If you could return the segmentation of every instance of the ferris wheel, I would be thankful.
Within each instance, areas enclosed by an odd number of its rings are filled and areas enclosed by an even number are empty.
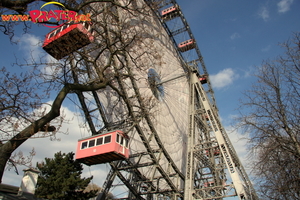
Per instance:
[[[213,92],[205,65],[196,41],[178,5],[175,0],[156,1],[142,0],[125,4],[133,9],[122,10],[107,3],[95,4],[96,8],[103,8],[103,12],[95,17],[94,31],[90,28],[91,24],[75,25],[68,25],[50,33],[44,47],[51,55],[60,59],[63,52],[73,52],[75,49],[65,49],[61,47],[61,40],[67,41],[70,45],[79,33],[84,40],[84,45],[78,45],[75,50],[91,43],[89,50],[90,59],[84,64],[87,75],[74,75],[74,81],[97,79],[100,72],[111,79],[107,87],[94,92],[76,92],[87,122],[91,131],[91,136],[78,140],[76,159],[88,165],[94,165],[109,162],[110,168],[103,186],[104,190],[99,199],[105,199],[108,193],[113,187],[121,185],[126,188],[126,196],[120,199],[220,199],[237,195],[239,199],[257,199],[254,189],[220,121]],[[102,45],[104,49],[93,50],[93,43]],[[121,4],[127,1],[120,1]]]

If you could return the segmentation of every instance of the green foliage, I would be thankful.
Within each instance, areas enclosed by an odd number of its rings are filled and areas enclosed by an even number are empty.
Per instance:
[[[41,173],[37,183],[37,187],[36,192],[37,197],[49,199],[70,200],[83,200],[91,198],[96,196],[97,191],[93,190],[89,192],[84,192],[84,190],[89,184],[93,177],[87,178],[81,178],[83,168],[81,164],[73,159],[75,153],[71,152],[67,154],[59,152],[54,155],[54,158],[45,158],[45,162],[37,163],[37,166]]]

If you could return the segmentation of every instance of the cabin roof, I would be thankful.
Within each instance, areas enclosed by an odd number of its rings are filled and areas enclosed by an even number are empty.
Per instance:
[[[124,132],[118,129],[116,130],[110,131],[106,131],[102,133],[94,135],[93,135],[79,139],[78,141],[80,141],[92,138],[97,137],[103,135],[105,135],[111,133],[116,132],[116,131],[120,133],[122,133]],[[126,136],[125,134],[124,136]]]

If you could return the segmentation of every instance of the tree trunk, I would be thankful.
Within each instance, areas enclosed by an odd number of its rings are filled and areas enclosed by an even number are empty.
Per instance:
[[[0,183],[2,183],[2,179],[7,161],[8,161],[11,156],[11,155],[19,146],[36,133],[45,125],[60,115],[60,109],[63,101],[70,90],[70,87],[67,85],[61,89],[53,103],[51,110],[44,116],[32,123],[27,127],[16,135],[6,143],[0,145]]]
[[[44,116],[30,124],[30,125],[16,135],[7,142],[3,144],[0,144],[0,183],[1,183],[7,161],[8,161],[12,153],[22,144],[36,133],[48,123],[60,115],[60,110],[62,103],[69,92],[77,90],[82,91],[94,91],[103,88],[108,84],[107,80],[103,80],[99,83],[95,83],[91,85],[71,84],[66,84],[61,90],[56,97],[53,103],[50,111]]]

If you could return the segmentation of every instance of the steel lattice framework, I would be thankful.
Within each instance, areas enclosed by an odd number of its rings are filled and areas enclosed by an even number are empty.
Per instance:
[[[132,34],[133,30],[140,34],[143,40],[140,44],[126,47],[129,53],[114,60],[111,69],[116,75],[113,82],[105,89],[88,93],[76,92],[90,130],[93,136],[103,131],[122,129],[131,139],[130,145],[131,155],[128,160],[109,162],[111,168],[103,185],[104,190],[101,199],[105,199],[108,192],[114,185],[114,181],[117,177],[127,189],[128,193],[123,199],[220,199],[232,196],[237,196],[241,199],[258,199],[251,183],[220,121],[217,107],[207,70],[193,34],[178,5],[174,0],[159,1],[155,0],[146,0],[133,3],[133,7],[144,6],[148,12],[147,17],[141,18],[133,11],[126,13],[110,8],[119,19],[115,21],[125,18],[124,23],[130,24],[128,35]],[[190,39],[196,42],[193,48],[183,52],[177,49],[179,43]],[[161,11],[172,6],[176,7],[176,12],[162,19]],[[76,82],[80,82],[80,76],[74,73],[73,77]],[[206,84],[201,83],[200,79],[204,74],[206,78]],[[93,69],[88,74],[88,78],[93,79]],[[159,51],[150,52],[151,47]],[[108,55],[99,59],[103,62]],[[115,39],[111,35],[110,42]],[[121,49],[121,45],[113,47]],[[107,30],[108,36],[112,31]],[[147,30],[148,34],[141,30]]]

